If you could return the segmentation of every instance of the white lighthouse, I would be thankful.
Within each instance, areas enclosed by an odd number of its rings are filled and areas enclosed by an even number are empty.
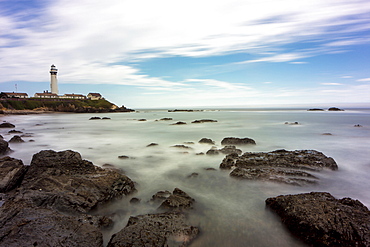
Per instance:
[[[51,77],[50,87],[51,89],[51,93],[58,94],[58,90],[57,77],[57,71],[59,70],[57,70],[55,65],[53,64],[52,63],[50,71]]]

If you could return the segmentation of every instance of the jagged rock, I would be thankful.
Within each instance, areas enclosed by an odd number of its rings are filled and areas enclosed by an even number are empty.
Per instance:
[[[192,122],[190,123],[204,123],[213,122],[217,122],[217,120],[205,119],[201,119],[203,120],[195,120]]]
[[[337,170],[338,168],[336,162],[331,158],[326,156],[322,153],[314,150],[299,150],[295,151],[277,150],[276,151],[264,153],[262,152],[259,153],[247,152],[240,156],[236,154],[231,154],[226,156],[220,165],[220,169],[233,169],[229,176],[247,179],[256,179],[280,182],[295,185],[303,185],[316,182],[317,178],[308,172],[313,171],[320,171],[325,168],[333,170]]]
[[[253,139],[249,138],[243,138],[227,137],[228,138],[224,138],[221,142],[221,145],[256,145],[256,143]]]
[[[20,137],[21,136],[16,135],[12,137],[9,141],[9,143],[21,143],[25,141]]]
[[[211,144],[214,145],[215,143],[212,139],[206,138],[201,138],[203,139],[199,140],[199,143]]]
[[[99,247],[103,246],[103,237],[100,229],[106,220],[106,217],[82,215],[76,216],[69,216],[50,209],[34,207],[23,203],[8,201],[0,208],[0,246],[86,246]]]
[[[310,246],[370,246],[370,212],[367,207],[363,205],[360,201],[349,198],[337,199],[330,194],[325,192],[313,192],[309,193],[294,195],[284,195],[266,199],[266,205],[280,216],[282,221],[291,232]]]
[[[187,246],[198,234],[200,230],[196,227],[187,225],[185,222],[185,214],[178,212],[166,212],[168,213],[140,215],[130,218],[125,228],[113,235],[107,246],[109,247],[130,246],[134,247],[149,246],[153,247],[174,246]]]
[[[102,118],[98,117],[92,117],[88,120],[100,120]]]
[[[11,134],[14,133],[22,133],[24,132],[20,131],[13,129],[15,130],[11,130],[7,133]]]
[[[7,192],[20,185],[23,178],[27,170],[28,166],[24,166],[22,161],[17,159],[11,158],[7,156],[7,157],[0,158],[0,193],[2,193]]]
[[[12,124],[7,122],[5,122],[0,124],[0,128],[13,128],[16,126]]]
[[[3,155],[9,152],[10,151],[8,142],[4,141],[6,140],[0,139],[0,155]]]
[[[181,190],[177,188],[175,188],[171,195],[163,201],[159,208],[161,209],[170,210],[179,210],[181,211],[185,209],[191,209],[194,202],[194,199],[189,196],[188,194]]]
[[[16,201],[26,200],[36,206],[52,208],[64,212],[70,213],[75,212],[86,213],[93,209],[99,205],[121,197],[134,191],[135,189],[133,181],[124,175],[116,171],[95,166],[91,162],[82,159],[79,153],[69,150],[60,152],[56,152],[52,150],[44,150],[34,155],[28,170],[21,185],[18,189],[18,193],[14,195]]]
[[[215,149],[211,149],[207,151],[206,154],[207,155],[218,155],[219,154],[219,150]]]
[[[242,150],[236,148],[236,146],[230,145],[228,145],[221,149],[219,149],[220,152],[224,154],[228,154],[237,153],[238,155],[242,154]]]
[[[171,194],[171,192],[166,190],[164,191],[160,191],[153,195],[151,199],[151,201],[162,201],[168,198]]]
[[[177,122],[173,124],[170,125],[185,125],[186,123],[187,122],[183,122],[179,121],[180,122]]]

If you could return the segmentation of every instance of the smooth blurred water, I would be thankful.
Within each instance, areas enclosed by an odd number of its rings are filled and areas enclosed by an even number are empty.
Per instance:
[[[369,158],[370,136],[370,110],[362,109],[337,112],[310,112],[303,110],[233,110],[190,112],[144,111],[136,113],[70,114],[14,115],[1,117],[0,121],[7,121],[16,125],[16,130],[31,133],[32,137],[24,137],[25,143],[9,144],[13,151],[10,156],[21,159],[25,164],[29,164],[33,155],[41,150],[50,149],[59,151],[68,149],[80,152],[84,159],[90,160],[96,165],[112,164],[122,169],[133,180],[137,183],[138,193],[100,209],[104,213],[114,213],[116,222],[115,227],[110,231],[105,233],[106,240],[126,225],[129,216],[154,212],[158,205],[147,203],[153,194],[161,190],[172,190],[177,187],[183,190],[196,200],[195,208],[189,214],[189,221],[201,228],[201,234],[190,246],[304,246],[287,232],[276,216],[265,208],[265,199],[273,196],[314,191],[328,191],[338,198],[349,197],[359,200],[370,207],[370,162]],[[197,143],[203,137],[210,138],[215,141],[217,147],[221,147],[220,142],[225,137],[249,137],[256,141],[258,145],[242,147],[242,151],[271,151],[282,148],[289,150],[312,149],[320,151],[336,160],[339,167],[339,171],[324,171],[316,174],[320,179],[319,184],[302,187],[297,187],[267,182],[238,180],[230,177],[228,172],[217,169],[224,155],[212,156],[195,154],[211,149],[211,145]],[[213,119],[219,122],[195,124],[190,122],[198,119]],[[13,135],[7,133],[10,129],[0,129],[0,134],[8,141]],[[140,205],[130,205],[129,200],[133,196],[141,199]],[[110,117],[110,120],[89,120],[91,116]],[[193,149],[181,149],[170,146],[183,144]],[[185,121],[187,125],[170,125],[179,121]],[[165,117],[174,119],[171,121],[155,121]],[[128,155],[130,159],[118,159],[119,155]],[[158,146],[146,147],[149,143],[158,143]],[[194,172],[200,174],[195,177],[187,177]],[[298,125],[283,124],[298,121]],[[215,167],[216,171],[203,169]],[[359,123],[364,127],[353,127]],[[194,144],[185,144],[183,142],[194,142]],[[333,135],[321,135],[329,132]],[[144,118],[148,121],[137,121]]]

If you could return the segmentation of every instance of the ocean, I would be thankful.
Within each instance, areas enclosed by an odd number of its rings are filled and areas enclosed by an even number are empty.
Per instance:
[[[127,113],[71,114],[63,113],[24,115],[9,115],[0,117],[0,121],[7,121],[16,125],[16,129],[29,134],[24,143],[11,143],[10,148],[14,151],[9,156],[23,160],[24,164],[28,165],[34,154],[42,150],[73,150],[81,153],[82,157],[99,166],[110,164],[122,169],[126,175],[136,182],[138,193],[100,208],[97,213],[114,214],[115,225],[111,230],[104,232],[106,244],[110,236],[124,227],[130,216],[155,212],[157,205],[148,203],[154,193],[163,190],[173,191],[176,186],[195,199],[194,209],[189,212],[189,222],[200,228],[201,233],[190,246],[194,247],[217,246],[305,246],[287,231],[277,216],[265,207],[265,198],[286,194],[294,194],[315,191],[324,191],[330,193],[337,198],[348,197],[359,200],[368,207],[370,206],[370,161],[369,157],[370,139],[370,109],[347,109],[343,111],[308,111],[304,109],[224,109],[187,112],[169,112],[165,110],[141,110],[137,112]],[[202,138],[209,138],[215,141],[215,146],[221,148],[220,141],[226,137],[248,137],[254,139],[258,145],[238,147],[245,152],[265,152],[279,149],[294,150],[317,150],[334,159],[340,167],[338,171],[325,170],[314,175],[320,178],[317,184],[300,187],[270,182],[241,180],[229,176],[230,171],[219,170],[219,166],[225,155],[196,155],[210,149],[213,145],[197,143]],[[8,141],[14,134],[8,134],[9,129],[0,129],[0,134]],[[218,122],[200,123],[191,123],[193,120],[212,119]],[[133,197],[141,198],[141,203],[133,205],[128,202]],[[94,116],[111,118],[107,120],[88,120]],[[175,145],[187,145],[189,149],[172,147]],[[188,123],[183,125],[171,125],[180,121]],[[126,159],[117,158],[122,155],[130,157]],[[159,145],[147,147],[151,142]],[[195,172],[198,176],[188,176]],[[166,121],[161,118],[173,118]],[[204,168],[216,168],[208,171]],[[354,127],[359,124],[363,127]]]

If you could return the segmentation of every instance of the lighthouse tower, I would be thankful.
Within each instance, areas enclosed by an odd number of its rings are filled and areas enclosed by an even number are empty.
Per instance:
[[[50,83],[51,93],[58,94],[58,90],[57,77],[57,73],[58,69],[57,71],[55,64],[51,65],[50,73],[51,75],[51,81]]]

